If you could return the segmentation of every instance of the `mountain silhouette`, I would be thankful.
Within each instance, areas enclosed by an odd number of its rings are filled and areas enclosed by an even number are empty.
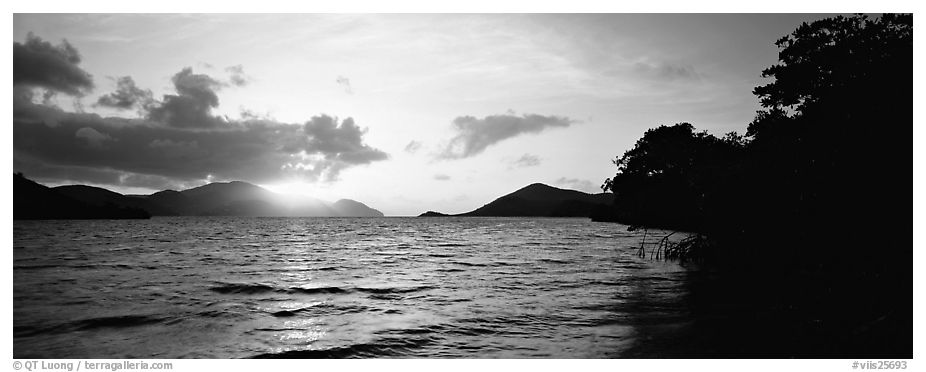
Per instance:
[[[190,200],[180,192],[173,190],[164,190],[148,195],[137,195],[134,197],[149,201],[149,202],[162,208],[168,212],[159,215],[189,215],[193,209],[190,204]]]
[[[362,203],[348,199],[340,199],[332,205],[333,209],[341,216],[353,217],[358,216],[374,216],[381,217],[384,215],[377,210],[371,208]]]
[[[152,215],[176,215],[177,213],[172,210],[144,197],[123,195],[103,188],[83,185],[68,185],[50,188],[55,192],[89,205],[98,206],[114,205],[127,208],[133,208],[145,210]]]
[[[563,217],[589,217],[599,210],[608,206],[613,202],[613,194],[608,193],[590,194],[574,190],[562,189],[539,183],[534,183],[497,199],[475,210],[465,213],[454,215],[449,215],[432,211],[421,214],[420,217],[460,216],[469,217]]]
[[[238,181],[213,183],[182,191],[166,190],[147,195],[125,195],[101,188],[83,185],[71,185],[49,188],[17,175],[15,179],[14,197],[16,204],[15,219],[46,218],[40,216],[56,216],[51,218],[128,218],[124,217],[106,217],[102,210],[131,210],[155,216],[217,216],[362,217],[383,217],[381,212],[354,200],[342,199],[332,203],[309,197],[281,195],[250,183]],[[98,217],[80,217],[89,214]],[[82,214],[80,210],[88,211]]]
[[[13,189],[14,195],[14,219],[139,219],[150,218],[150,214],[145,210],[113,202],[119,194],[112,196],[94,190],[86,192],[86,199],[96,201],[92,204],[52,189],[28,179],[18,172],[14,177]],[[86,190],[75,190],[79,193]],[[107,192],[109,190],[99,189]]]

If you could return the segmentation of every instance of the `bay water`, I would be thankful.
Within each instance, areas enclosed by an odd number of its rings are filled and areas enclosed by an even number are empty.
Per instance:
[[[655,332],[691,322],[685,300],[688,269],[676,263],[656,261],[636,255],[644,234],[619,224],[596,223],[583,218],[265,218],[238,217],[157,217],[147,220],[13,221],[14,358],[341,358],[613,358],[638,355]],[[650,230],[648,240],[665,234]]]

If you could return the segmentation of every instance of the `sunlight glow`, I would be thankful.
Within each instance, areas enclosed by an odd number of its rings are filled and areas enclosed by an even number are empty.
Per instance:
[[[284,196],[310,197],[332,202],[341,198],[336,190],[326,187],[319,183],[315,183],[298,180],[292,180],[269,184],[259,184],[259,186]]]

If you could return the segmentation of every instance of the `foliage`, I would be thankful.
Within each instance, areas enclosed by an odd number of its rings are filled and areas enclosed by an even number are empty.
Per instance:
[[[718,190],[717,180],[726,179],[734,161],[740,158],[745,145],[742,138],[734,134],[730,134],[721,139],[709,134],[705,131],[696,132],[690,123],[680,123],[672,126],[662,126],[648,130],[632,149],[613,161],[619,170],[615,176],[606,180],[601,188],[616,193],[615,208],[623,221],[633,224],[662,226],[686,229],[699,229],[709,207],[709,202]]]
[[[791,34],[781,38],[775,43],[781,50],[779,54],[780,62],[764,70],[761,76],[776,79],[769,84],[755,88],[754,92],[764,107],[777,109],[792,108],[799,113],[805,113],[820,105],[828,105],[830,100],[841,103],[882,101],[889,97],[912,99],[904,89],[885,91],[871,91],[876,87],[897,87],[902,83],[912,88],[912,82],[894,80],[909,78],[912,71],[912,15],[887,14],[873,20],[864,14],[850,17],[839,16],[802,24]],[[849,110],[860,108],[846,105]]]
[[[827,319],[823,329],[814,331],[830,348],[886,352],[878,355],[906,355],[911,348],[912,247],[905,232],[909,223],[911,154],[909,129],[913,122],[912,58],[912,16],[887,14],[874,19],[864,15],[834,17],[800,25],[794,32],[778,40],[779,62],[763,71],[763,76],[774,80],[753,90],[763,107],[748,126],[745,137],[734,133],[718,139],[685,123],[651,129],[615,162],[617,173],[602,186],[616,195],[610,219],[627,224],[688,230],[710,238],[709,246],[699,246],[699,254],[726,271],[738,272],[737,281],[749,283],[747,293],[762,293],[754,297],[779,301],[775,306],[800,309],[800,319]],[[859,308],[854,301],[862,293],[867,305]]]
[[[841,248],[832,237],[838,230],[853,229],[888,228],[909,223],[885,217],[908,205],[908,197],[898,189],[909,180],[907,173],[910,156],[908,136],[900,134],[912,121],[912,16],[887,14],[873,20],[864,15],[834,17],[800,25],[794,32],[778,40],[779,62],[763,71],[763,76],[774,80],[753,90],[763,105],[743,137],[733,132],[719,139],[686,123],[649,129],[625,155],[614,160],[617,175],[604,181],[603,190],[615,192],[613,219],[636,225],[671,227],[709,233],[728,248],[726,255],[773,255],[784,261],[799,257],[816,265]],[[865,235],[848,243],[883,243],[880,236]],[[793,234],[780,234],[782,223],[791,227]]]

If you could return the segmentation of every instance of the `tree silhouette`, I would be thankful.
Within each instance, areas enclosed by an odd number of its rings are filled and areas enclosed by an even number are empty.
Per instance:
[[[873,20],[866,15],[840,16],[803,24],[777,42],[780,62],[764,70],[762,76],[774,80],[753,90],[763,107],[748,126],[745,138],[733,133],[719,140],[686,124],[651,129],[615,163],[619,171],[602,186],[615,193],[613,218],[623,223],[697,230],[712,237],[711,264],[728,273],[725,293],[737,293],[774,310],[776,317],[793,320],[773,327],[811,335],[804,341],[812,351],[829,355],[912,357],[912,246],[907,239],[911,154],[908,126],[912,124],[912,15],[886,14]],[[813,320],[821,322],[817,329],[799,325]]]
[[[910,223],[899,219],[901,208],[907,208],[909,197],[901,195],[899,188],[910,180],[906,173],[912,156],[908,137],[899,133],[912,123],[912,16],[887,14],[873,20],[864,15],[834,17],[802,25],[791,34],[778,40],[780,63],[763,70],[763,75],[775,80],[754,90],[765,108],[748,127],[751,188],[767,196],[764,204],[772,213],[758,223],[765,224],[769,218],[790,220],[804,226],[813,226],[825,232],[804,235],[818,246],[806,253],[818,252],[826,258],[840,250],[840,256],[846,256],[846,247],[831,245],[834,233],[841,230],[864,232],[845,242],[853,248],[863,244],[877,244],[884,249],[909,250],[909,246],[878,233],[866,233],[874,229],[895,229]],[[850,253],[868,256],[863,250]]]
[[[711,201],[719,190],[720,180],[727,179],[733,163],[738,162],[744,146],[742,138],[732,133],[721,139],[704,132],[696,132],[690,123],[680,123],[672,126],[661,126],[648,130],[632,149],[612,162],[619,168],[617,174],[612,178],[607,179],[602,187],[606,191],[613,191],[616,195],[615,208],[618,220],[635,225],[659,226],[701,231],[710,213]]]

